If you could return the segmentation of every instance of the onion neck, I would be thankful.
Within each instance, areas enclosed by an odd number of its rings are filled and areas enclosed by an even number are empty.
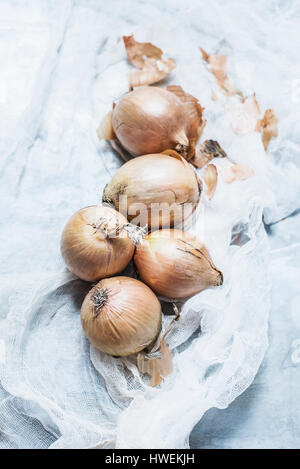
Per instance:
[[[188,156],[189,152],[189,140],[184,130],[182,129],[174,135],[175,149],[177,152],[185,158]]]
[[[223,275],[221,271],[218,271],[219,275],[218,279],[217,284],[216,286],[220,286],[223,285]]]
[[[94,318],[96,319],[101,312],[102,310],[105,306],[108,300],[108,291],[107,289],[98,287],[99,288],[96,288],[91,296],[91,301],[93,308]]]
[[[138,245],[146,234],[147,232],[147,227],[140,227],[136,225],[129,223],[128,224],[123,226],[123,229],[127,232],[130,239],[132,243],[136,246],[138,246]]]
[[[97,222],[92,225],[95,231],[94,232],[101,240],[105,240],[106,239],[114,236],[118,236],[123,228],[123,226],[119,226],[118,224],[104,218],[100,218]]]

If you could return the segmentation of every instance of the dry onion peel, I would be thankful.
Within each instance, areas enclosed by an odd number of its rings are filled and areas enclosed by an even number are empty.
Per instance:
[[[219,99],[219,95],[215,90],[211,90],[211,100],[214,101],[218,101]]]
[[[100,141],[103,140],[112,140],[116,138],[113,128],[112,123],[112,111],[109,111],[103,119],[100,124],[97,130],[97,134]]]
[[[61,241],[61,252],[67,266],[72,273],[82,279],[88,281],[95,281],[121,272],[129,263],[133,255],[135,247],[128,233],[124,228],[128,223],[127,219],[121,214],[117,212],[112,208],[104,206],[90,206],[82,209],[77,212],[70,218],[63,231]]]
[[[200,48],[202,55],[203,60],[209,64],[210,70],[213,75],[214,75],[219,86],[227,95],[234,95],[236,94],[242,97],[242,93],[232,84],[230,82],[227,75],[227,55],[221,54],[209,54]]]
[[[168,149],[176,150],[187,159],[193,157],[195,144],[205,124],[202,120],[202,108],[195,98],[186,96],[186,100],[180,98],[173,92],[156,87],[144,86],[138,88],[122,97],[113,110],[112,121],[113,128],[117,138],[124,149],[134,156],[156,153],[160,153]]]
[[[160,348],[161,358],[148,358],[142,353],[138,354],[137,359],[137,365],[140,372],[144,374],[148,374],[151,378],[150,385],[153,386],[157,386],[162,380],[164,378],[171,374],[173,370],[173,357],[171,351],[163,339],[162,339],[160,343]]]
[[[200,169],[204,166],[214,158],[219,157],[227,157],[226,152],[222,148],[217,141],[213,140],[206,140],[196,147],[195,157],[190,161],[193,165]]]
[[[266,110],[262,119],[260,119],[261,111],[258,103],[254,94],[242,99],[242,102],[230,109],[232,127],[236,134],[244,135],[254,131],[262,132],[262,140],[265,150],[267,150],[270,140],[278,136],[278,119],[273,109],[268,109]]]
[[[257,128],[260,132],[261,128],[263,132],[262,137],[262,139],[265,151],[267,149],[270,141],[273,136],[274,138],[278,136],[278,119],[273,109],[267,109],[264,114],[263,118],[257,123]]]
[[[203,174],[203,178],[205,183],[207,187],[206,196],[211,200],[214,195],[216,189],[218,177],[217,169],[215,165],[211,164],[209,164],[205,169]]]
[[[160,81],[167,77],[171,71],[175,68],[176,64],[175,60],[170,58],[166,59],[162,58],[163,53],[161,49],[150,43],[142,43],[135,40],[133,35],[129,36],[123,36],[124,43],[128,58],[131,64],[138,68],[140,70],[131,72],[129,80],[130,87],[133,87],[152,84]]]
[[[201,192],[201,184],[193,167],[174,151],[170,150],[165,153],[145,155],[132,159],[119,168],[111,180],[105,187],[102,199],[104,203],[110,204],[126,216],[129,221],[140,226],[147,226],[152,229],[157,229],[163,226],[175,226],[185,221],[194,211],[198,203]]]
[[[258,119],[261,113],[259,105],[257,101],[255,93],[254,93],[251,95],[247,96],[241,100],[247,113],[251,116]]]
[[[124,225],[123,229],[127,231],[130,239],[135,246],[137,246],[145,235],[146,235],[148,231],[147,226],[140,227],[131,223],[126,224],[128,225]]]
[[[138,280],[127,277],[114,277],[101,280],[85,297],[81,310],[81,322],[85,333],[90,342],[98,349],[105,353],[115,356],[127,356],[139,352],[150,345],[157,337],[161,328],[162,315],[160,302],[150,288]]]
[[[242,102],[230,110],[232,115],[231,116],[232,127],[237,134],[244,135],[255,130],[260,132],[262,129],[262,140],[265,150],[267,150],[270,140],[278,136],[278,119],[273,109],[267,109],[264,114],[263,118],[259,119],[261,112],[255,94],[249,96],[243,97],[243,94],[232,85],[229,80],[227,74],[227,56],[215,54],[216,55],[209,54],[201,48],[200,48],[203,60],[209,64],[211,71],[214,75],[220,88],[228,95],[237,95],[242,98]],[[216,93],[212,93],[212,99],[214,100],[218,99]]]
[[[231,125],[235,133],[239,135],[244,135],[257,130],[257,121],[260,115],[260,109],[258,103],[256,99],[255,94],[253,94],[242,99],[241,103],[232,107],[230,110]]]
[[[225,183],[232,183],[238,181],[248,179],[248,178],[253,176],[255,172],[251,169],[244,166],[240,164],[236,164],[232,165],[228,165],[228,166],[222,174],[222,177]]]
[[[171,299],[185,299],[209,287],[221,285],[223,281],[222,273],[215,267],[209,254],[204,245],[189,233],[178,230],[173,230],[163,229],[151,233],[137,246],[134,258],[134,262],[141,278],[154,291],[159,295]]]
[[[189,126],[187,134],[189,141],[189,148],[186,156],[184,157],[188,160],[193,157],[195,150],[195,145],[201,135],[206,124],[206,120],[204,121],[202,117],[204,109],[196,98],[190,94],[186,93],[181,86],[171,85],[173,86],[167,86],[167,90],[175,94],[184,104],[186,112],[189,122]]]
[[[260,119],[261,112],[255,94],[253,94],[242,99],[241,103],[235,106],[230,109],[232,127],[235,133],[240,135],[244,135],[254,131],[262,132],[262,140],[265,151],[267,149],[271,138],[276,138],[278,135],[278,119],[273,109],[268,109],[266,110],[262,119]]]
[[[97,130],[97,135],[100,141],[103,140],[108,140],[112,148],[121,156],[124,161],[128,161],[131,157],[131,156],[121,145],[117,138],[113,129],[112,122],[112,115],[113,111],[109,111],[103,119],[100,124]]]

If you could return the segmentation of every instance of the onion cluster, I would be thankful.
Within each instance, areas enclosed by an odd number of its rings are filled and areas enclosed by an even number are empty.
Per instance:
[[[105,187],[102,198],[103,205],[86,207],[78,211],[70,218],[63,231],[61,241],[61,252],[67,266],[71,272],[83,280],[97,283],[85,297],[81,310],[82,327],[89,341],[101,351],[114,356],[125,356],[137,353],[149,346],[156,340],[161,330],[162,316],[161,306],[156,294],[170,300],[183,300],[209,287],[221,285],[223,281],[222,273],[215,267],[204,245],[193,236],[177,228],[192,215],[200,199],[202,185],[189,161],[194,155],[195,144],[203,128],[202,109],[197,100],[177,86],[170,86],[168,90],[154,87],[143,86],[125,95],[106,118],[101,127],[101,134],[114,141],[117,147],[124,149],[134,157],[120,168]],[[133,259],[142,281],[123,276],[114,276],[121,273]],[[149,233],[141,238],[136,225],[147,226]],[[160,364],[161,376],[165,376],[162,360]],[[145,369],[150,370],[154,362],[150,360]]]

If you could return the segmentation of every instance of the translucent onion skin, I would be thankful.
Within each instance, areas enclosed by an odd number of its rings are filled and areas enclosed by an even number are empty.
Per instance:
[[[179,230],[164,230],[154,231],[141,241],[136,250],[134,258],[134,262],[141,278],[152,290],[163,297],[171,299],[185,299],[209,287],[221,285],[223,281],[222,273],[215,267],[208,252],[203,244],[190,234]]]
[[[90,342],[101,351],[114,356],[127,356],[143,350],[155,340],[161,329],[162,315],[160,302],[150,288],[138,280],[127,277],[113,277],[100,281],[85,297],[81,310],[81,320],[83,329]]]
[[[70,218],[63,231],[61,241],[61,252],[67,266],[72,273],[83,280],[92,282],[120,273],[128,264],[132,258],[135,248],[126,231],[120,228],[128,223],[125,217],[112,208],[104,206],[90,206],[82,209],[77,212]]]
[[[113,128],[116,135],[121,144],[131,155],[136,156],[154,153],[160,153],[168,149],[180,150],[189,146],[189,141],[187,136],[189,121],[184,105],[180,99],[173,93],[157,87],[142,86],[127,94],[120,100],[113,110],[112,121]]]
[[[149,229],[157,229],[163,227],[172,227],[178,225],[190,216],[195,209],[200,199],[201,185],[196,173],[190,164],[173,150],[174,157],[166,154],[153,154],[140,156],[129,161],[120,168],[106,186],[103,195],[103,202],[111,204],[132,222],[143,226],[148,225]],[[126,200],[125,207],[121,201]]]

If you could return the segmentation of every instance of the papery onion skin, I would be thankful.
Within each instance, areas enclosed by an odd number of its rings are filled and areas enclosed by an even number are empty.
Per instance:
[[[189,120],[185,110],[185,106],[176,95],[166,90],[156,87],[142,86],[126,94],[118,103],[113,110],[112,123],[114,131],[121,144],[131,155],[136,156],[154,153],[160,153],[168,149],[174,149],[180,152],[181,150],[186,151],[189,146],[189,141],[187,136]]]
[[[193,167],[175,152],[171,150],[172,157],[167,154],[153,154],[140,156],[129,161],[120,168],[106,186],[103,195],[103,202],[113,204],[116,210],[120,210],[123,214],[130,221],[152,229],[157,229],[165,226],[170,227],[178,225],[190,217],[199,202],[201,191],[201,184]],[[126,200],[126,206],[122,208],[122,200]],[[159,205],[162,210],[157,210]],[[135,218],[139,212],[139,217]]]
[[[207,250],[204,245],[189,233],[178,230],[171,230],[163,229],[151,233],[141,241],[136,250],[134,258],[134,262],[141,278],[153,291],[164,298],[175,299],[185,299],[209,287],[223,284],[223,275],[214,265]]]
[[[61,241],[61,249],[62,255],[67,266],[72,273],[83,280],[92,282],[120,273],[128,264],[132,258],[135,248],[126,231],[120,228],[128,223],[125,217],[112,208],[104,206],[89,206],[78,211],[70,218],[63,231]],[[116,237],[107,235],[105,237],[105,230],[110,230],[114,231],[116,227]]]
[[[140,281],[129,277],[112,277],[100,281],[85,297],[81,310],[81,320],[83,329],[90,342],[101,351],[114,356],[127,356],[141,351],[153,342],[157,337],[161,329],[162,315],[160,302],[150,288]]]

